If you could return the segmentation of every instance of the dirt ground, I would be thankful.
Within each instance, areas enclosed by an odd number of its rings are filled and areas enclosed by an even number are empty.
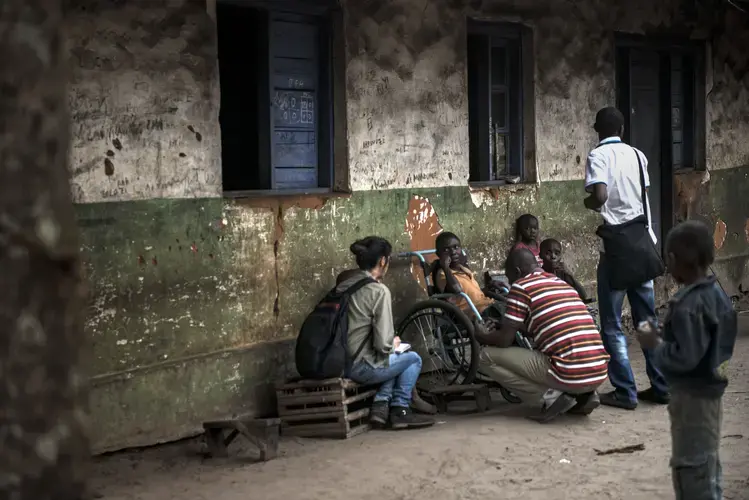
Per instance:
[[[544,426],[523,418],[521,408],[504,403],[496,393],[492,411],[483,414],[469,413],[438,417],[438,425],[427,430],[397,432],[373,431],[344,442],[293,438],[282,439],[280,457],[267,463],[255,463],[251,449],[232,448],[235,459],[216,461],[202,458],[200,439],[134,452],[121,453],[95,459],[92,482],[97,497],[115,500],[348,500],[352,498],[386,500],[412,499],[449,500],[487,498],[510,499],[673,499],[669,469],[670,439],[666,408],[643,404],[633,412],[602,407],[588,417],[565,416]],[[749,500],[749,429],[745,423],[749,405],[749,318],[742,315],[742,331],[731,368],[731,384],[724,398],[725,413],[721,454],[723,463],[725,499]],[[643,443],[646,449],[629,454],[596,455],[595,449],[602,450]],[[643,389],[646,385],[642,355],[632,346],[632,361]]]

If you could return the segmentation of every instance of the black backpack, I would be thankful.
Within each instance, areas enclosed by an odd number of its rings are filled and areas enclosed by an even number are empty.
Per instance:
[[[363,341],[353,358],[349,355],[348,346],[348,305],[351,295],[366,285],[377,282],[372,278],[368,277],[357,282],[341,293],[337,292],[335,288],[328,293],[318,304],[302,325],[295,347],[295,358],[297,370],[301,377],[309,379],[319,379],[345,377],[349,375],[353,362],[358,358],[368,341]]]

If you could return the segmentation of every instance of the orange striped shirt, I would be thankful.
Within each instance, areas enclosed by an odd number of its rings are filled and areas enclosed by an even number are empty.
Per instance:
[[[600,334],[590,314],[574,289],[555,275],[538,270],[514,283],[507,298],[506,319],[525,324],[529,336],[533,339],[536,349],[550,358],[551,366],[549,373],[561,384],[571,388],[597,384],[606,380],[609,356],[604,349]]]

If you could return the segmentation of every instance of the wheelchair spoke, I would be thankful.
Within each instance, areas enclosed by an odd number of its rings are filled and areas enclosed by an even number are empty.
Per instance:
[[[469,364],[465,356],[470,355],[471,338],[467,337],[467,332],[462,331],[451,317],[436,309],[430,309],[421,311],[407,322],[407,326],[412,326],[416,331],[416,337],[420,338],[436,370],[431,373],[448,385],[455,383],[461,377],[461,373],[467,370]],[[407,338],[409,328],[405,328],[401,333],[405,342],[411,339]]]

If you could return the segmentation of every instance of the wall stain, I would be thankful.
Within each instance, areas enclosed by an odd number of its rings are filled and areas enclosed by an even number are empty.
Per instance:
[[[105,158],[104,165],[105,163],[105,175],[108,176],[112,176],[114,173],[114,165],[112,161],[108,158]]]
[[[713,236],[715,249],[720,250],[725,242],[727,234],[727,229],[726,225],[723,221],[719,219],[715,224],[714,234]]]
[[[411,251],[419,251],[423,250],[434,249],[435,239],[443,230],[437,214],[429,199],[414,194],[409,201],[405,223],[405,231],[409,235]],[[426,285],[418,259],[414,258],[411,265],[410,270],[412,275],[418,282],[425,291]],[[435,254],[425,255],[427,262],[431,264],[436,258]]]

